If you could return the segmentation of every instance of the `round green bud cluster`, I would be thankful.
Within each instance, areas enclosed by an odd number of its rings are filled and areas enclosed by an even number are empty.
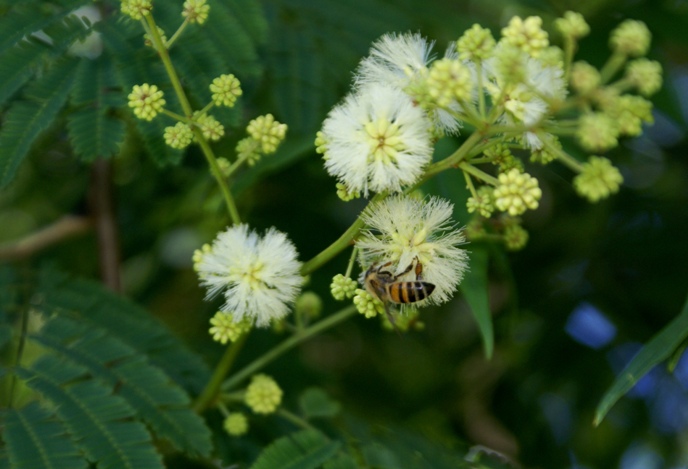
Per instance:
[[[476,241],[484,238],[487,234],[484,225],[483,220],[478,217],[473,217],[467,224],[464,230],[466,236],[469,241]]]
[[[623,95],[617,100],[616,105],[611,112],[618,126],[620,134],[633,137],[642,134],[642,122],[650,123],[655,122],[652,113],[652,103],[649,101],[639,96],[627,95]]]
[[[238,97],[242,95],[242,91],[239,80],[232,74],[224,74],[219,77],[215,78],[209,87],[212,94],[211,99],[216,106],[220,106],[233,107]]]
[[[235,149],[238,159],[245,159],[249,166],[254,166],[260,159],[261,155],[259,151],[259,143],[251,137],[247,137],[238,141]]]
[[[642,56],[646,54],[649,48],[651,40],[651,34],[648,28],[643,22],[635,20],[626,20],[613,30],[610,36],[610,47],[616,52],[624,55],[633,57]]]
[[[610,116],[604,113],[588,113],[580,117],[579,124],[576,135],[579,142],[587,151],[604,151],[618,146],[619,127]]]
[[[311,291],[308,291],[303,293],[296,299],[295,308],[296,313],[309,318],[316,318],[321,314],[323,307],[323,302],[319,295]]]
[[[315,143],[316,149],[316,153],[321,154],[322,154],[324,158],[326,158],[327,144],[326,138],[323,132],[321,131],[317,131],[316,136]]]
[[[523,249],[527,243],[529,236],[528,232],[518,223],[513,223],[506,226],[503,234],[503,238],[506,248],[511,251],[517,251]]]
[[[556,46],[549,46],[541,51],[537,59],[545,66],[552,67],[559,69],[564,69],[564,51],[560,47]]]
[[[352,191],[343,183],[336,183],[336,192],[338,197],[343,201],[347,202],[360,197],[361,196],[360,191]]]
[[[182,122],[179,122],[173,126],[169,126],[164,129],[164,139],[166,144],[171,147],[177,149],[182,149],[187,147],[193,140],[193,133],[190,127],[186,124]]]
[[[636,88],[643,96],[650,96],[658,91],[662,85],[662,69],[659,62],[641,58],[630,62],[627,67],[625,76],[629,83]]]
[[[385,309],[384,304],[365,290],[360,289],[356,289],[353,301],[359,313],[363,314],[366,318],[370,318],[374,317],[378,314],[385,314]]]
[[[590,31],[590,28],[583,16],[579,13],[571,11],[567,11],[562,18],[555,19],[555,25],[560,32],[566,37],[570,37],[574,39],[579,39],[588,35]]]
[[[588,95],[598,88],[601,82],[601,77],[600,73],[596,68],[584,61],[580,61],[572,64],[570,75],[570,81],[572,89],[583,95]]]
[[[195,23],[202,24],[207,20],[210,8],[206,0],[186,0],[183,5],[182,16],[186,19],[191,23]]]
[[[144,16],[149,15],[152,9],[152,0],[122,0],[121,5],[121,12],[126,15],[130,16],[133,20],[141,20]]]
[[[507,212],[512,216],[516,216],[522,214],[528,209],[534,210],[538,207],[542,192],[539,187],[537,179],[526,173],[522,173],[517,169],[513,169],[508,172],[499,174],[498,178],[499,184],[494,190],[495,206],[501,211]]]
[[[593,203],[605,198],[614,193],[618,192],[619,188],[623,181],[623,178],[617,168],[613,166],[607,158],[596,156],[591,156],[588,162],[583,164],[583,168],[580,174],[573,179],[574,187],[578,194],[586,198]]]
[[[245,415],[239,412],[235,412],[228,414],[223,423],[223,428],[229,435],[234,436],[240,436],[248,432],[248,420]]]
[[[278,146],[285,137],[287,128],[287,124],[282,124],[275,120],[271,113],[266,115],[259,117],[251,121],[247,127],[247,132],[252,138],[260,143],[262,153],[267,155],[275,152]]]
[[[491,159],[492,163],[499,167],[500,171],[504,172],[515,168],[523,170],[522,162],[516,157],[512,153],[509,147],[506,143],[500,143],[485,150],[484,155]]]
[[[195,123],[201,131],[205,139],[211,141],[217,141],[224,136],[225,133],[224,126],[211,115],[197,111],[193,115],[193,119]]]
[[[461,37],[457,42],[457,49],[459,53],[459,58],[463,60],[482,61],[490,57],[496,44],[496,42],[490,30],[482,27],[478,24],[474,24],[471,28],[465,31]]]
[[[478,212],[482,217],[489,218],[494,210],[494,205],[493,188],[486,186],[481,186],[477,192],[476,197],[469,197],[467,204],[468,213]]]
[[[207,243],[202,245],[201,249],[196,249],[193,254],[192,259],[195,271],[199,273],[198,265],[203,259],[205,255],[212,251],[212,246]]]
[[[341,274],[338,274],[333,277],[330,289],[332,295],[335,300],[342,301],[347,298],[351,298],[357,293],[357,282],[354,280]]]
[[[137,118],[149,121],[156,117],[158,113],[162,111],[163,107],[166,103],[163,97],[164,93],[155,85],[151,85],[145,83],[142,85],[134,85],[132,91],[128,96],[128,106],[132,108]]]
[[[218,159],[217,157],[217,165],[219,170],[223,177],[227,178],[228,177],[230,173],[229,172],[231,165],[231,164],[227,158],[223,157],[219,157]]]
[[[561,150],[562,146],[560,140],[555,136],[551,136],[548,140],[547,144],[538,149],[532,149],[531,152],[530,161],[535,163],[539,163],[545,165],[557,159],[557,150]]]
[[[228,341],[234,342],[241,336],[249,331],[252,326],[250,321],[246,317],[235,323],[232,313],[219,311],[210,320],[211,327],[209,332],[215,342],[219,342],[223,345],[227,344]]]
[[[542,18],[534,15],[523,20],[519,16],[514,16],[510,21],[507,27],[503,28],[501,32],[506,43],[516,47],[524,51],[533,57],[538,57],[541,51],[549,46],[548,33],[542,29]]]
[[[505,80],[505,85],[510,84],[519,84],[524,82],[527,70],[523,50],[511,45],[506,45],[495,49],[496,65],[498,73]]]
[[[439,107],[447,107],[455,100],[460,102],[470,100],[473,88],[473,83],[470,69],[458,60],[445,58],[433,62],[426,80],[427,92]]]
[[[260,414],[269,414],[275,412],[281,403],[283,392],[274,379],[264,374],[253,375],[251,382],[247,388],[244,399],[247,406],[254,412]]]

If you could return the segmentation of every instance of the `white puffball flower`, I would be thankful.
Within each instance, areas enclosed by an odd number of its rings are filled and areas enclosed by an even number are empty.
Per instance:
[[[325,143],[324,165],[327,171],[344,183],[350,192],[362,192],[367,196],[369,192],[400,192],[403,186],[415,183],[431,159],[433,148],[430,130],[431,124],[423,110],[414,105],[410,97],[397,88],[380,84],[372,84],[349,96],[331,111],[323,124],[322,133]]]
[[[400,195],[390,197],[367,208],[362,216],[367,228],[356,242],[360,255],[360,260],[364,271],[374,264],[392,262],[390,269],[396,276],[417,260],[422,264],[422,281],[434,284],[436,288],[423,304],[440,304],[448,301],[456,290],[467,267],[468,256],[466,251],[460,248],[466,241],[463,230],[457,227],[452,219],[453,203],[435,196],[423,199]],[[415,273],[413,269],[399,281],[415,281]]]
[[[409,33],[399,34],[389,33],[384,35],[373,44],[367,57],[362,59],[354,75],[355,88],[359,88],[372,84],[384,84],[393,86],[404,90],[415,81],[422,81],[427,77],[429,65],[434,58],[432,52],[434,41],[429,41],[418,33],[413,34]],[[439,108],[431,111],[430,116],[433,123],[446,134],[457,134],[461,125],[453,114],[444,109]],[[453,59],[458,57],[453,42],[445,52],[445,57]],[[461,106],[457,103],[453,103],[447,107],[455,113],[461,112]]]
[[[258,327],[268,326],[272,321],[281,319],[288,314],[290,305],[294,302],[301,289],[303,279],[299,272],[301,265],[296,248],[283,232],[271,228],[261,237],[254,231],[250,231],[246,223],[229,228],[218,234],[209,250],[204,250],[195,265],[201,284],[208,288],[208,299],[223,291],[226,302],[221,309],[232,313],[235,323],[247,318]]]

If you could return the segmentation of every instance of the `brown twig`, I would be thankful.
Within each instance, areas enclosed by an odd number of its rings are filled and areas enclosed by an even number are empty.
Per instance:
[[[101,278],[104,284],[115,292],[121,292],[120,260],[119,249],[119,239],[114,210],[112,183],[112,168],[110,160],[98,159],[93,165],[91,171],[91,184],[89,196],[89,202],[90,210],[96,230],[99,254]]]
[[[0,245],[0,260],[10,261],[19,260],[29,257],[40,251],[58,243],[64,240],[81,234],[86,232],[92,228],[92,221],[85,217],[70,215],[66,215],[47,226],[16,241],[8,242]]]

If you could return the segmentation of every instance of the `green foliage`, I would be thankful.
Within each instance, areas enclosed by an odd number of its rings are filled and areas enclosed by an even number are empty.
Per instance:
[[[5,439],[10,460],[14,466],[18,468],[55,469],[59,468],[72,469],[88,468],[87,463],[71,440],[63,421],[57,419],[54,413],[42,408],[37,402],[33,402],[19,410],[11,409],[6,410],[4,415],[5,429]]]
[[[331,441],[319,431],[307,430],[288,435],[279,439],[265,449],[250,469],[272,469],[276,468],[289,469],[304,469],[317,468],[335,454],[340,447],[340,443],[336,441]]]
[[[306,418],[321,417],[334,417],[340,412],[341,408],[340,403],[332,399],[326,392],[319,388],[309,388],[302,393],[299,399],[299,405],[303,413]]]
[[[483,346],[485,355],[488,359],[492,357],[494,346],[494,334],[492,322],[492,315],[489,304],[487,266],[488,268],[488,254],[484,247],[475,246],[471,248],[470,257],[470,268],[466,273],[460,287],[461,292],[469,305],[472,313],[478,325],[483,342]]]
[[[207,372],[202,363],[157,323],[138,308],[94,283],[69,279],[51,270],[43,270],[31,305],[15,304],[13,310],[37,311],[42,314],[44,323],[25,339],[38,358],[11,371],[36,394],[43,409],[34,402],[18,410],[9,411],[5,416],[7,428],[4,436],[10,460],[16,467],[31,467],[35,458],[40,458],[35,467],[74,467],[71,461],[80,454],[104,468],[162,467],[162,458],[153,442],[153,437],[167,441],[173,448],[191,456],[209,456],[211,449],[210,432],[203,421],[190,407],[190,399],[181,385],[193,387],[207,379]],[[38,451],[29,451],[23,443],[26,432]],[[50,450],[60,445],[61,451]],[[41,344],[38,350],[31,344]],[[53,414],[44,408],[55,409]]]
[[[688,336],[688,298],[679,315],[654,336],[634,357],[619,374],[612,385],[607,391],[599,403],[595,412],[594,424],[599,425],[614,404],[625,394],[647,373],[655,366],[670,357],[676,350],[680,348]]]

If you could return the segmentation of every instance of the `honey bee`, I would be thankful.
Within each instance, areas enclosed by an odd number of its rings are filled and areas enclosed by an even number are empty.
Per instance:
[[[367,271],[364,276],[364,284],[367,291],[374,297],[383,302],[386,311],[391,321],[391,317],[388,310],[388,303],[403,304],[409,304],[418,302],[428,298],[435,289],[435,285],[422,280],[422,265],[416,257],[407,267],[404,271],[396,275],[386,268],[392,265],[392,261],[379,265],[373,264]],[[409,281],[399,280],[414,268],[415,262],[415,280]]]

